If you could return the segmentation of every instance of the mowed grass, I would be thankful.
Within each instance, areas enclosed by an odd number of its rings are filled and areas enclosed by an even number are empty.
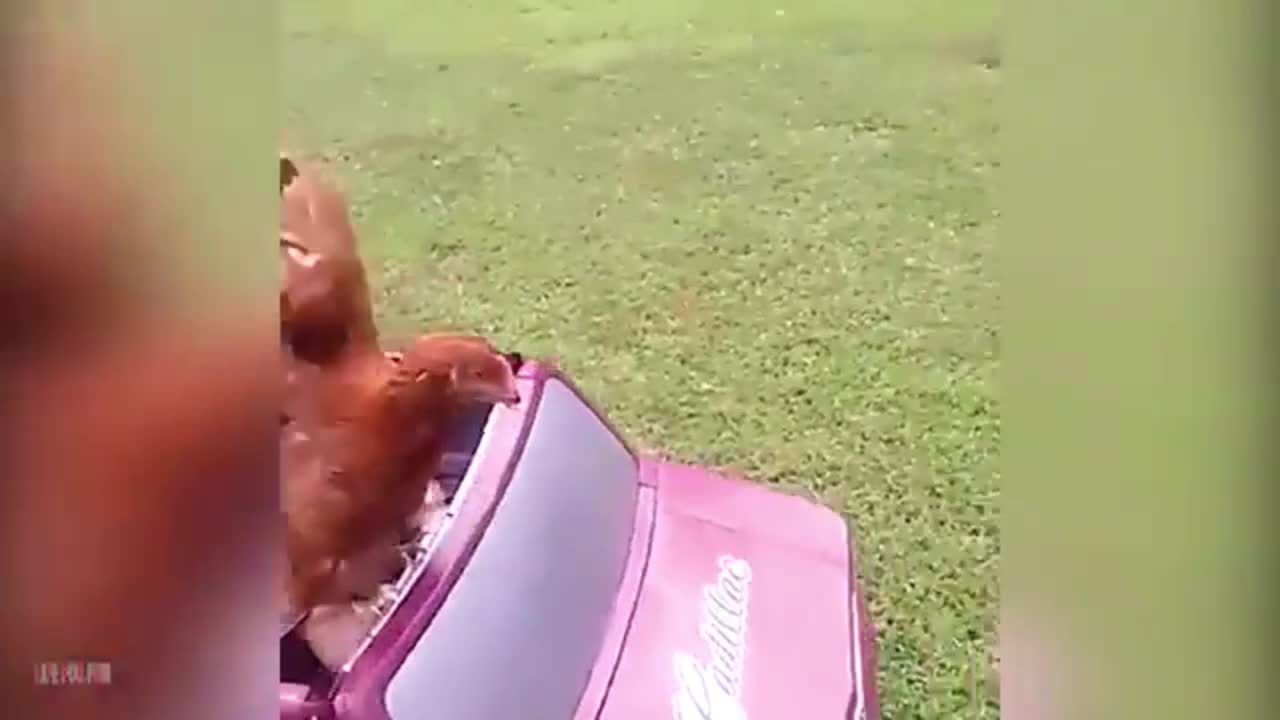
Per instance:
[[[800,5],[748,1],[460,0],[288,0],[283,4],[285,124],[296,146],[330,162],[349,188],[387,332],[403,334],[443,326],[483,331],[512,349],[554,355],[639,444],[690,461],[733,468],[752,478],[820,499],[846,514],[856,535],[861,575],[881,637],[880,680],[887,718],[997,718],[994,672],[999,418],[994,385],[998,354],[992,177],[997,162],[993,98],[1001,83],[996,8],[988,0],[818,0]]]

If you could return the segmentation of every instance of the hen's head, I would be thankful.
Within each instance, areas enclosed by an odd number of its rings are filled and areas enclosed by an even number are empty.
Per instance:
[[[518,404],[520,398],[516,384],[515,375],[507,359],[485,338],[472,335],[437,334],[422,336],[397,357],[400,375],[411,377],[415,383],[434,378],[445,380],[451,398],[462,403]]]
[[[506,358],[495,352],[487,352],[461,356],[451,372],[451,389],[459,399],[470,402],[515,405],[519,403],[520,397],[512,369]]]
[[[350,331],[347,321],[349,309],[344,303],[347,297],[339,283],[337,260],[310,252],[295,242],[282,237],[279,245],[285,262],[285,283],[279,294],[282,339],[297,359],[316,364],[325,364],[345,348]]]

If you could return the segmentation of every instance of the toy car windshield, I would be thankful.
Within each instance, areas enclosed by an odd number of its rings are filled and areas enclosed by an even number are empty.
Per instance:
[[[421,541],[427,552],[400,577],[401,598],[341,670],[328,674],[295,637],[282,640],[282,678],[296,697],[300,718],[339,697],[362,706],[359,717],[412,718],[429,708],[431,718],[503,718],[512,707],[530,708],[530,717],[571,717],[598,654],[626,561],[636,507],[637,461],[623,442],[564,381],[535,382],[522,375],[521,395],[530,398],[518,408],[482,407],[472,414],[454,440],[439,479],[452,495],[436,529]]]

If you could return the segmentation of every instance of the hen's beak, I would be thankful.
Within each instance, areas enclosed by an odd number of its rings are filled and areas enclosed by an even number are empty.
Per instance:
[[[514,376],[509,376],[500,384],[496,384],[491,388],[490,401],[496,404],[501,404],[509,406],[514,406],[518,405],[521,399]]]
[[[504,386],[491,383],[486,383],[482,385],[474,385],[469,388],[461,388],[461,396],[466,402],[496,405],[517,406],[521,398],[513,382]]]
[[[513,384],[495,399],[497,403],[513,407],[518,405],[521,399],[518,391]]]

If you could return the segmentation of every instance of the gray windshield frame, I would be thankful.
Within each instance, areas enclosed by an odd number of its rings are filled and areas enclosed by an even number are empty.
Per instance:
[[[636,508],[638,473],[636,460],[603,421],[563,382],[553,379],[545,384],[530,434],[508,488],[469,563],[419,641],[389,682],[385,703],[392,720],[413,720],[425,718],[559,720],[572,716],[595,663],[627,561]]]

